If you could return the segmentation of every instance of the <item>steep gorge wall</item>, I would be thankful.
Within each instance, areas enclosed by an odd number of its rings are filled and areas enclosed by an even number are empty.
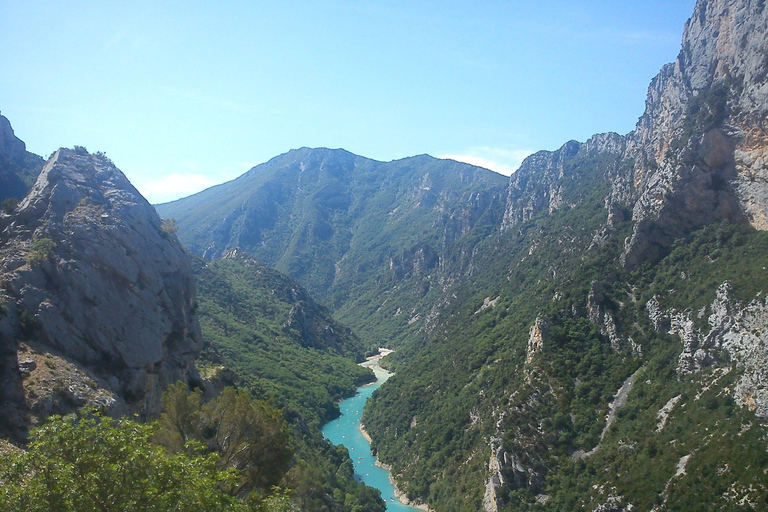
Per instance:
[[[195,292],[190,259],[173,234],[147,202],[107,158],[78,150],[59,149],[48,161],[33,188],[13,214],[1,216],[0,263],[0,341],[3,351],[3,410],[8,412],[11,435],[30,421],[89,403],[102,406],[116,413],[136,413],[149,418],[159,413],[161,391],[172,381],[199,379],[193,361],[202,344],[196,313]]]
[[[591,170],[610,183],[611,188],[606,200],[609,228],[631,219],[633,231],[625,244],[622,262],[632,269],[644,261],[654,262],[667,254],[673,242],[701,227],[720,220],[749,224],[760,230],[768,230],[768,10],[762,0],[699,0],[685,27],[681,51],[675,62],[664,66],[649,86],[645,111],[634,131],[623,137],[613,134],[596,135],[584,144],[571,141],[555,152],[540,152],[528,158],[511,178],[502,232],[537,215],[572,206],[563,196],[574,176],[568,174],[568,164],[586,158],[616,158],[615,165]],[[577,179],[584,179],[590,172],[582,173]]]
[[[674,240],[716,220],[747,223],[761,230],[768,229],[768,82],[768,10],[761,0],[699,0],[685,27],[681,51],[676,61],[664,67],[649,88],[646,109],[635,130],[627,138],[627,148],[624,158],[633,162],[631,171],[619,176],[609,200],[611,204],[621,204],[632,209],[633,233],[625,244],[624,261],[631,268],[646,260],[654,261],[664,255]]]

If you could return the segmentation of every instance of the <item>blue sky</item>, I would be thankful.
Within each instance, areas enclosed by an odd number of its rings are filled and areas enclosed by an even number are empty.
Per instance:
[[[298,1],[76,2],[0,0],[0,109],[30,150],[46,157],[60,146],[84,145],[91,151],[105,151],[152,203],[175,199],[240,175],[254,165],[299,146],[339,148],[384,161],[425,153],[472,161],[509,175],[524,156],[539,149],[555,149],[570,139],[583,140],[600,131],[630,132],[642,112],[648,84],[664,63],[672,61],[678,53],[684,23],[693,10],[694,0],[474,1]]]

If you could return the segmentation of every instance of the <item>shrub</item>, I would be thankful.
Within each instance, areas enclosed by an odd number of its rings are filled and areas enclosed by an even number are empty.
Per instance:
[[[117,420],[101,417],[71,419],[54,416],[42,427],[32,431],[33,441],[26,452],[11,453],[0,458],[0,501],[4,504],[3,509],[12,512],[59,511],[63,512],[112,510],[135,511],[143,510],[164,511],[184,510],[193,511],[244,511],[248,509],[245,503],[229,494],[236,477],[234,471],[217,469],[215,457],[183,454],[173,455],[149,440],[155,426],[139,424],[125,419]]]
[[[50,259],[53,254],[53,250],[56,246],[55,242],[49,238],[39,238],[33,240],[27,257],[28,263],[32,265],[38,265],[47,260]]]
[[[12,214],[15,210],[19,203],[18,199],[13,198],[9,198],[0,203],[0,207],[4,212],[8,214]]]
[[[176,233],[179,229],[176,223],[176,219],[162,219],[161,228],[161,234],[165,239]]]

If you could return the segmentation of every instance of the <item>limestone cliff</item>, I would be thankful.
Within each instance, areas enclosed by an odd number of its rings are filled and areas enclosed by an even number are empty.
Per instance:
[[[506,206],[501,230],[506,231],[543,213],[552,213],[557,210],[573,206],[591,191],[588,184],[596,178],[605,181],[615,174],[619,159],[625,148],[625,138],[615,133],[593,135],[585,144],[570,140],[555,152],[541,151],[525,159],[519,170],[511,176],[508,190]]]
[[[159,413],[161,391],[169,382],[199,378],[192,362],[201,345],[190,259],[173,234],[173,227],[163,223],[151,205],[143,198],[107,157],[78,150],[61,149],[50,158],[32,189],[13,214],[1,217],[0,263],[0,343],[3,355],[2,410],[7,413],[6,434],[19,435],[18,427],[54,412],[62,412],[87,403],[102,405],[117,413],[136,413],[147,418]]]
[[[655,260],[664,255],[674,240],[716,220],[747,222],[759,229],[768,229],[768,80],[768,11],[761,0],[699,0],[685,27],[681,51],[676,61],[664,67],[649,88],[645,111],[634,132],[628,136],[625,158],[634,162],[631,171],[620,176],[609,200],[610,204],[621,204],[632,209],[633,231],[625,246],[624,259],[626,265],[632,267],[645,260]]]
[[[42,158],[27,151],[25,143],[16,136],[8,119],[0,114],[0,202],[10,198],[19,199],[24,197],[40,172],[44,162]]]
[[[656,261],[667,253],[673,242],[699,228],[719,220],[750,224],[761,231],[768,229],[768,11],[763,0],[699,0],[685,27],[681,51],[675,62],[664,66],[650,84],[644,113],[633,132],[624,137],[613,134],[596,136],[584,144],[569,142],[556,152],[540,152],[528,158],[511,178],[502,232],[538,214],[570,206],[580,197],[566,198],[563,192],[574,188],[569,182],[595,173],[611,184],[605,202],[609,212],[608,228],[631,218],[633,232],[626,242],[621,261],[630,269],[645,261]],[[571,169],[580,159],[591,158],[594,162],[614,158],[614,166],[592,165],[588,172],[574,173]]]

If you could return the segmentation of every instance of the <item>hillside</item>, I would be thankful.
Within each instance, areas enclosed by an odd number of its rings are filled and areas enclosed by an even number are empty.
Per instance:
[[[331,446],[321,435],[319,427],[339,414],[338,401],[355,393],[356,387],[374,379],[371,371],[358,366],[355,361],[362,360],[367,347],[349,329],[335,321],[325,307],[318,303],[295,281],[272,269],[240,250],[232,250],[210,263],[195,257],[193,266],[197,285],[197,304],[204,345],[197,362],[201,372],[217,388],[230,385],[246,388],[257,399],[265,400],[277,407],[288,421],[291,447],[295,453],[285,482],[301,500],[302,511],[380,510],[383,506],[377,492],[354,479],[350,457],[344,448]]]
[[[337,401],[354,393],[357,386],[370,381],[373,374],[354,363],[372,351],[347,328],[335,321],[324,307],[314,301],[303,288],[294,281],[238,250],[231,250],[220,259],[208,263],[196,258],[195,263],[200,323],[205,343],[199,363],[204,374],[215,381],[220,379],[246,386],[259,398],[272,400],[283,409],[288,417],[298,415],[315,427],[338,415]]]
[[[676,62],[664,67],[649,88],[646,112],[630,135],[598,135],[585,144],[569,143],[558,151],[533,154],[511,178],[500,235],[487,238],[474,250],[477,272],[458,287],[451,301],[435,317],[436,330],[397,353],[397,374],[375,395],[363,418],[384,462],[391,463],[403,490],[439,511],[486,510],[762,510],[768,502],[766,437],[768,341],[765,337],[768,252],[764,221],[768,148],[764,123],[768,102],[768,14],[762,2],[700,0],[685,28],[682,50]]]
[[[467,261],[455,245],[473,227],[477,233],[500,221],[506,178],[486,170],[451,161],[421,156],[385,163],[356,156],[342,150],[312,149],[304,148],[286,153],[252,169],[240,178],[176,202],[156,206],[162,217],[177,220],[179,238],[191,250],[210,259],[231,248],[240,248],[299,281],[308,291],[328,306],[339,319],[377,345],[396,345],[421,328],[432,307],[443,295]],[[457,260],[456,264],[444,269],[444,259]]]

